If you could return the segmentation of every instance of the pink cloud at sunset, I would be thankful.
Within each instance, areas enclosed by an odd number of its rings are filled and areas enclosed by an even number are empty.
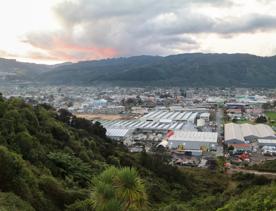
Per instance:
[[[75,62],[83,60],[92,60],[106,58],[111,58],[116,56],[119,54],[117,50],[113,48],[103,47],[98,47],[84,46],[80,44],[76,44],[67,40],[57,36],[53,36],[53,37],[49,39],[45,42],[37,42],[33,40],[25,40],[25,42],[32,46],[35,50],[28,53],[31,59],[38,60],[43,60],[48,61],[46,60],[68,61]]]

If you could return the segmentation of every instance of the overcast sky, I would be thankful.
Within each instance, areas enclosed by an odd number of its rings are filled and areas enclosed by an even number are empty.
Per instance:
[[[55,63],[67,61],[76,61],[138,55],[164,55],[195,52],[216,53],[247,53],[265,56],[276,55],[276,0],[67,0],[0,0],[0,26],[2,26],[0,44],[0,57],[13,58],[22,61],[28,61],[40,63]]]

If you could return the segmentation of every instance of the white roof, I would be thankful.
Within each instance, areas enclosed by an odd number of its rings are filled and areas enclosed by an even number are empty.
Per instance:
[[[225,132],[224,130],[225,136],[224,134],[225,138],[225,141],[232,140],[234,139],[244,141],[244,138],[242,132],[241,134],[240,126],[237,124],[231,123],[227,123],[229,124],[225,124]]]
[[[258,143],[265,144],[276,144],[276,139],[258,139]]]
[[[182,120],[182,121],[190,119],[188,120],[190,121],[194,121],[198,113],[196,112],[183,112],[175,111],[162,110],[158,111],[153,111],[147,114],[142,117],[141,116],[141,120],[148,120],[159,121],[163,119],[169,119],[173,121],[178,120]],[[208,115],[208,112],[207,114],[204,115]]]
[[[243,137],[252,136],[259,137],[258,131],[256,129],[255,125],[250,124],[247,123],[239,125],[243,135]]]
[[[205,112],[207,113],[202,113],[200,114],[200,118],[209,118],[210,117],[210,113],[209,113]]]
[[[171,123],[173,121],[170,119],[160,119],[159,122],[162,123]]]
[[[244,138],[250,136],[254,136],[257,138],[275,137],[275,133],[271,127],[267,125],[263,124],[258,124],[254,125],[246,123],[247,124],[243,124],[227,123],[229,124],[225,124],[225,141],[236,139],[239,140],[244,141]]]
[[[275,133],[271,127],[267,125],[263,124],[259,124],[255,125],[255,126],[258,132],[259,136],[260,137],[264,138],[265,137],[270,137],[275,136]]]
[[[157,147],[160,146],[167,147],[168,143],[168,141],[164,140],[158,144]]]
[[[106,128],[106,135],[110,137],[125,137],[129,131],[129,129],[112,128],[111,128]]]
[[[169,141],[191,141],[206,142],[210,142],[217,143],[218,135],[217,133],[213,132],[204,132],[186,131],[175,131],[173,135],[169,138]]]

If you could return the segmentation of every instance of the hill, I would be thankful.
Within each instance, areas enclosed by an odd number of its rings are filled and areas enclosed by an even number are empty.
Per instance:
[[[39,64],[20,62],[19,62],[13,59],[8,59],[0,58],[0,82],[19,81],[28,81],[32,80],[37,76],[48,71],[52,70],[52,66]]]
[[[72,64],[56,67],[54,71],[43,73],[37,78],[45,83],[58,84],[93,85],[103,85],[140,86],[198,86],[202,87],[209,86],[223,86],[228,87],[232,86],[243,87],[275,87],[276,69],[276,57],[262,57],[246,54],[208,54],[195,53],[191,54],[183,54],[164,57],[154,56],[141,56],[93,61],[80,62]]]
[[[129,153],[124,146],[109,139],[105,135],[105,129],[98,123],[94,124],[87,120],[78,118],[65,110],[56,111],[48,105],[30,105],[17,98],[7,100],[0,96],[0,210],[12,211],[17,210],[31,211],[36,210],[42,211],[46,210],[57,211],[61,210],[74,211],[81,211],[94,210],[91,206],[91,191],[95,190],[93,179],[98,177],[106,169],[113,166],[119,169],[123,167],[135,168],[145,184],[146,193],[149,206],[148,210],[170,211],[177,210],[215,210],[219,208],[223,210],[237,210],[250,202],[249,211],[261,206],[262,210],[272,210],[276,208],[275,193],[270,191],[275,189],[275,185],[268,179],[251,175],[235,175],[231,178],[220,171],[219,164],[216,172],[205,169],[182,169],[169,165],[168,154]],[[110,192],[104,189],[98,189],[109,196]],[[252,191],[257,200],[253,201],[250,199]],[[129,182],[128,178],[122,178]]]

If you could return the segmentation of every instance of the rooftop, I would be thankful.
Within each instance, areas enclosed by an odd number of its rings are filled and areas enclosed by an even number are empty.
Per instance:
[[[267,138],[271,137],[271,138],[275,137],[276,139],[275,133],[271,127],[265,124],[258,124],[254,125],[246,123],[245,124],[241,124],[229,123],[227,124],[225,124],[225,141],[234,139],[244,141],[245,138],[251,136],[258,138]]]
[[[213,132],[204,132],[186,131],[175,131],[173,135],[169,138],[169,141],[190,141],[207,142],[212,142],[217,143],[218,135],[217,133]]]
[[[128,133],[130,130],[128,129],[110,128],[107,128],[106,131],[106,135],[110,137],[125,137]]]

